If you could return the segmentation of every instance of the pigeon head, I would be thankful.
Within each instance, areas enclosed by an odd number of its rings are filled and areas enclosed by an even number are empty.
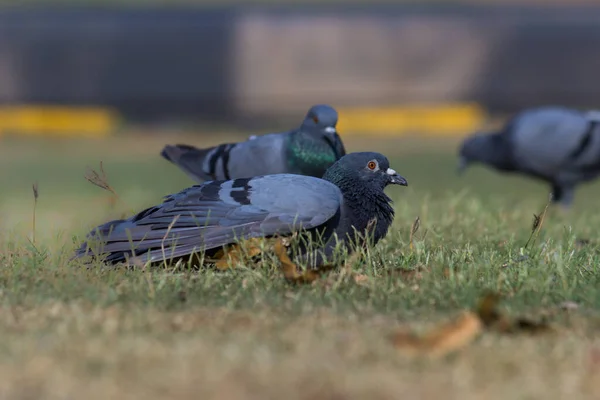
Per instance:
[[[346,154],[345,148],[338,134],[336,127],[338,120],[338,113],[333,107],[323,104],[315,105],[310,108],[300,128],[300,131],[312,136],[315,134],[319,135],[319,140],[324,139],[335,155],[335,158],[338,159]]]
[[[383,190],[387,185],[392,184],[407,186],[408,184],[405,178],[401,176],[394,170],[390,168],[388,159],[380,153],[372,152],[354,152],[346,155],[340,159],[327,170],[323,178],[341,187],[350,184],[353,186],[359,185],[363,187],[369,187]]]
[[[489,139],[490,139],[488,135],[482,133],[478,133],[468,137],[463,141],[459,150],[459,158],[458,173],[462,174],[470,164],[485,160],[486,154],[493,150],[493,147]]]
[[[327,170],[323,178],[338,186],[344,198],[343,213],[346,227],[349,231],[354,229],[358,232],[366,232],[372,221],[376,221],[372,231],[374,244],[386,235],[394,217],[394,211],[391,198],[386,195],[384,190],[387,185],[394,184],[407,186],[407,180],[390,168],[388,159],[381,154],[373,152],[355,152],[346,155],[340,159]]]
[[[317,129],[326,134],[330,134],[332,135],[336,133],[336,127],[338,120],[338,113],[334,108],[328,105],[314,105],[308,111],[302,124],[302,128],[309,129]]]
[[[462,144],[459,151],[459,158],[458,173],[460,174],[471,164],[477,162],[493,167],[499,170],[509,170],[513,169],[509,150],[506,145],[501,133],[478,133],[470,136],[465,139]]]

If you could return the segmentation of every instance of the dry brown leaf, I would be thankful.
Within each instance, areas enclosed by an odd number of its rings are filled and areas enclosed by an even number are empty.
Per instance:
[[[533,334],[552,332],[552,328],[544,321],[539,322],[520,317],[512,320],[499,312],[498,307],[500,300],[500,295],[496,293],[487,293],[480,301],[477,307],[476,312],[479,317],[486,328],[501,333],[528,333]]]
[[[550,332],[554,330],[544,321],[538,322],[523,318],[510,319],[498,311],[498,305],[501,299],[498,293],[488,293],[480,299],[475,312],[467,311],[453,321],[443,324],[420,336],[410,332],[397,332],[392,338],[393,345],[403,353],[414,356],[423,355],[434,357],[443,356],[464,347],[473,341],[486,329],[501,333],[525,333],[534,334]]]
[[[484,325],[488,327],[497,322],[501,317],[497,309],[500,301],[500,297],[499,294],[490,292],[483,296],[480,300],[478,304],[476,309],[476,313],[484,324]]]
[[[397,333],[393,338],[393,343],[396,348],[409,354],[418,355],[426,355],[434,357],[440,357],[455,351],[471,343],[482,331],[483,326],[481,321],[477,315],[471,312],[465,312],[460,316],[452,321],[442,325],[419,337],[411,333]]]

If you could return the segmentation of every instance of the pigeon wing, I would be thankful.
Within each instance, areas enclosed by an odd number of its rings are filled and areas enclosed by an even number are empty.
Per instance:
[[[289,172],[285,158],[284,148],[289,132],[283,133],[273,133],[254,137],[237,144],[231,150],[226,164],[220,164],[226,168],[227,174],[231,179],[244,178],[249,178],[257,176],[272,174],[280,174]],[[226,175],[224,174],[217,176],[221,179]]]
[[[577,156],[580,149],[585,143],[590,121],[580,111],[557,107],[548,107],[526,111],[516,116],[508,125],[503,136],[509,145],[515,165],[522,169],[527,170],[541,176],[548,177],[554,177]]]
[[[239,179],[227,181],[210,181],[167,197],[162,204],[147,209],[126,220],[112,221],[101,226],[88,237],[102,242],[102,253],[109,253],[107,261],[122,261],[135,250],[136,255],[146,254],[152,262],[166,257],[179,257],[229,244],[239,240],[255,237],[268,237],[276,234],[287,235],[301,229],[310,229],[324,224],[338,212],[342,203],[341,191],[332,183],[313,177],[281,174],[258,177],[251,179]],[[78,255],[86,255],[88,246],[85,242],[79,250]]]

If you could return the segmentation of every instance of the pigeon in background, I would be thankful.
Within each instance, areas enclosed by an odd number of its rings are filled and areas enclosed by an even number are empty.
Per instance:
[[[390,167],[386,157],[378,153],[360,152],[345,155],[325,172],[323,179],[291,174],[278,174],[222,181],[209,181],[166,197],[162,204],[149,208],[127,219],[111,221],[94,229],[76,253],[75,257],[107,255],[104,262],[112,264],[127,261],[133,254],[143,262],[161,262],[166,259],[177,260],[202,251],[206,257],[219,258],[217,252],[225,246],[254,238],[279,236],[284,237],[303,232],[310,238],[321,237],[323,246],[309,251],[302,247],[294,257],[296,261],[305,264],[311,270],[318,270],[335,251],[336,237],[352,251],[353,245],[364,246],[366,241],[355,233],[365,234],[368,229],[375,244],[385,236],[394,216],[391,200],[383,191],[388,184],[407,185],[407,181]],[[96,251],[90,241],[98,241],[100,245]]]
[[[328,105],[316,105],[311,107],[300,127],[289,132],[260,135],[254,135],[244,142],[223,144],[213,147],[201,149],[192,146],[179,144],[165,146],[161,153],[163,157],[178,166],[194,180],[201,183],[207,180],[249,178],[255,176],[282,173],[286,173],[322,177],[327,168],[347,153],[336,129],[338,118],[337,110]]]
[[[573,201],[576,184],[594,179],[600,174],[600,111],[580,111],[563,107],[553,107],[549,106],[524,110],[516,115],[498,132],[475,134],[465,139],[460,149],[460,162],[459,171],[463,170],[470,164],[478,162],[504,172],[522,173],[546,181],[552,186],[552,201],[559,204],[568,209]]]

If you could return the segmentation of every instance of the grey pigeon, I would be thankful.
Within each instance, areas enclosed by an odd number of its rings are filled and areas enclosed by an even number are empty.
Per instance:
[[[391,200],[383,191],[388,184],[407,185],[407,181],[390,167],[386,156],[372,152],[357,152],[344,156],[326,171],[323,178],[289,174],[278,174],[222,181],[210,181],[190,187],[176,194],[167,196],[162,204],[146,209],[127,219],[108,222],[93,230],[78,250],[74,258],[106,254],[105,262],[111,264],[126,262],[133,254],[143,262],[161,262],[166,258],[172,260],[189,257],[193,253],[203,252],[209,258],[225,246],[253,238],[290,236],[297,232],[313,237],[320,235],[323,246],[316,250],[296,253],[293,257],[311,269],[319,269],[333,253],[337,238],[352,252],[352,243],[364,246],[367,241],[359,239],[370,223],[369,237],[376,243],[385,236],[394,216]],[[100,248],[94,250],[91,241],[99,242]]]
[[[180,144],[165,146],[160,155],[179,167],[195,181],[201,183],[207,180],[222,180],[246,178],[262,175],[285,173],[322,177],[327,168],[347,153],[336,129],[338,118],[337,110],[328,105],[316,105],[311,107],[300,127],[289,132],[268,134],[259,136],[254,135],[244,142],[223,144],[213,147],[201,149],[192,146]]]
[[[582,111],[561,107],[552,107],[548,106],[525,110],[511,118],[500,132],[474,134],[463,141],[460,150],[460,171],[464,170],[469,164],[477,162],[487,165],[499,171],[521,173],[546,181],[552,186],[552,200],[567,209],[573,201],[576,184],[594,179],[600,172],[600,113],[596,111]]]

